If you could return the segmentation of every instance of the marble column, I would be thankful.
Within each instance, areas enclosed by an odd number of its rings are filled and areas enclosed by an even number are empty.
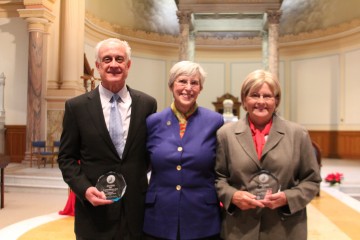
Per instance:
[[[269,47],[268,41],[269,43],[268,32],[266,31],[262,31],[262,51],[263,69],[268,70],[269,70]]]
[[[29,161],[30,157],[31,141],[38,140],[45,140],[46,122],[45,124],[46,103],[45,99],[46,87],[47,37],[51,24],[55,17],[52,13],[52,9],[54,1],[50,0],[32,1],[34,0],[25,0],[23,1],[25,8],[21,9],[18,9],[19,16],[24,19],[28,24],[29,39],[28,42],[28,81],[27,104],[26,135],[26,144],[25,161]]]
[[[3,116],[5,114],[4,105],[4,92],[5,80],[6,78],[4,73],[2,72],[0,75],[0,116]]]
[[[29,39],[28,73],[28,94],[27,98],[28,102],[27,109],[27,117],[26,140],[26,149],[29,150],[31,146],[31,141],[38,140],[43,140],[41,136],[41,129],[43,128],[41,125],[42,110],[43,88],[43,61],[44,51],[43,47],[44,41],[44,34],[46,26],[49,22],[43,18],[25,18],[28,23]],[[26,159],[29,157],[27,153]]]
[[[4,154],[5,150],[5,118],[4,101],[4,90],[5,80],[6,78],[4,73],[1,73],[0,76],[0,154]]]
[[[58,83],[60,89],[68,89],[85,91],[81,77],[83,75],[84,61],[84,33],[85,11],[85,0],[62,0],[61,3],[62,20],[61,25],[61,44],[60,59],[61,70],[60,79]]]
[[[196,33],[194,31],[190,31],[189,33],[189,37],[188,52],[188,59],[186,60],[194,61],[195,57],[195,43]]]
[[[192,12],[190,11],[177,11],[177,15],[179,20],[180,28],[180,36],[179,55],[179,61],[184,60],[190,60],[190,51],[191,53],[190,46],[190,36],[191,22]]]
[[[281,11],[277,10],[268,10],[267,13],[268,26],[269,42],[269,71],[273,73],[275,76],[279,78],[279,57],[278,48],[279,28],[279,22],[281,14]]]

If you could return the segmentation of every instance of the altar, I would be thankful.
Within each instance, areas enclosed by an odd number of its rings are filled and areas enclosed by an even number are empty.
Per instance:
[[[220,97],[218,97],[216,102],[212,102],[215,108],[215,111],[223,115],[225,123],[238,121],[240,117],[240,110],[241,102],[239,102],[238,98],[234,96],[229,93],[226,93]]]

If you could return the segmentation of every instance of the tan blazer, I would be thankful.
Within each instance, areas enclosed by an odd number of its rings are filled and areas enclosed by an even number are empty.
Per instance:
[[[215,169],[217,175],[216,186],[218,195],[224,206],[224,211],[222,231],[223,238],[227,240],[238,239],[244,240],[267,239],[294,239],[299,240],[307,238],[307,227],[306,206],[317,194],[321,180],[319,168],[308,132],[304,127],[274,115],[272,127],[262,153],[261,162],[258,159],[248,122],[246,117],[235,123],[227,123],[217,132],[218,143],[216,165]],[[281,190],[285,192],[288,201],[288,205],[276,210],[264,209],[241,210],[231,203],[232,195],[238,190],[248,190],[250,178],[261,169],[266,169],[278,178],[281,185]]]

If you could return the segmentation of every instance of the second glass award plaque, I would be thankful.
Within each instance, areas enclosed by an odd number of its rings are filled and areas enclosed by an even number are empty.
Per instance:
[[[261,200],[265,198],[266,194],[270,194],[278,192],[280,187],[278,180],[275,176],[268,171],[266,170],[262,170],[257,173],[250,179],[248,191],[253,194],[255,195],[257,200]]]
[[[125,192],[127,186],[124,178],[122,174],[119,174],[115,172],[109,172],[99,177],[98,181],[95,187],[100,191],[104,192],[106,196],[106,199],[110,200],[117,201],[122,198]]]

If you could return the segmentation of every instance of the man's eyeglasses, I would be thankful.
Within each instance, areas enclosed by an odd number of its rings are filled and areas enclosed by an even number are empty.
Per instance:
[[[180,86],[184,87],[188,85],[189,83],[190,85],[191,88],[196,88],[200,86],[200,82],[197,80],[190,80],[190,81],[183,79],[178,79],[180,80],[176,80],[175,83]]]
[[[252,93],[248,95],[251,99],[257,101],[262,97],[264,101],[270,101],[274,100],[275,97],[273,95],[269,94],[262,94],[262,95],[258,93]]]

